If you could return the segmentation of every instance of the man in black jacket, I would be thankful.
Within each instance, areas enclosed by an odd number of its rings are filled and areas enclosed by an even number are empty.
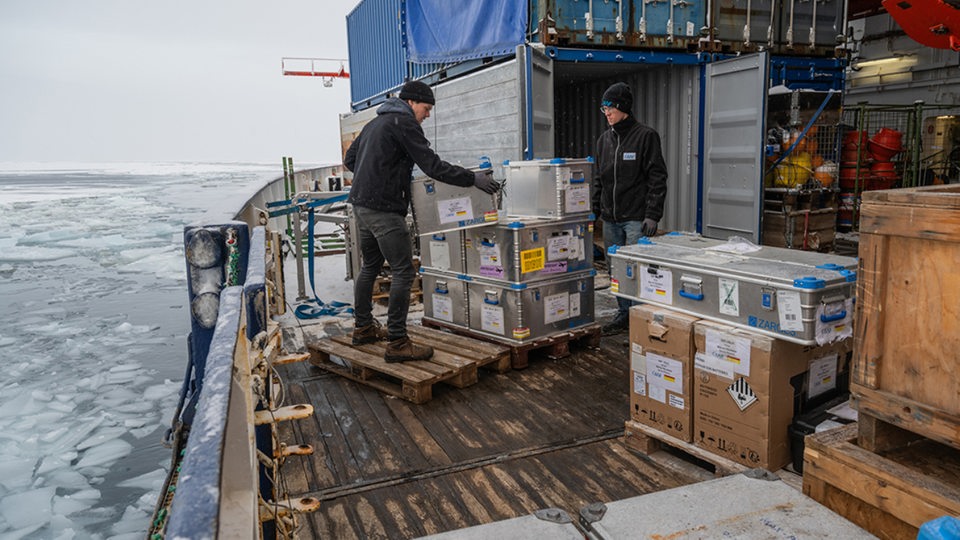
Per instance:
[[[618,81],[603,93],[601,108],[610,127],[598,138],[596,166],[592,195],[592,209],[603,221],[604,246],[634,244],[643,236],[654,236],[662,216],[667,187],[667,172],[658,132],[639,122],[632,116],[633,97],[629,86]],[[630,301],[618,297],[618,311],[613,320],[603,327],[603,334],[608,335],[619,333],[628,327]]]
[[[416,273],[412,259],[412,250],[406,216],[411,197],[412,168],[415,164],[428,176],[438,181],[459,186],[475,186],[488,193],[494,193],[498,186],[489,174],[479,173],[445,162],[431,148],[420,124],[429,116],[436,100],[430,87],[420,81],[410,81],[403,86],[398,97],[388,99],[377,111],[377,116],[365,126],[346,152],[344,164],[354,175],[349,197],[357,223],[362,266],[355,282],[355,327],[351,341],[356,345],[389,339],[384,358],[388,362],[430,359],[433,348],[413,343],[407,335],[406,328],[410,291]],[[372,316],[372,293],[374,284],[385,260],[390,265],[391,278],[386,332]]]

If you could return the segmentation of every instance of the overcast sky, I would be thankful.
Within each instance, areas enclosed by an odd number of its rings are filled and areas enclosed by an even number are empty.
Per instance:
[[[318,78],[281,76],[282,57],[347,58],[346,15],[360,0],[62,0],[0,0],[0,162],[50,161],[186,161],[279,162],[282,156],[293,156],[295,163],[340,162],[339,114],[349,112],[349,80],[340,79],[327,89]]]

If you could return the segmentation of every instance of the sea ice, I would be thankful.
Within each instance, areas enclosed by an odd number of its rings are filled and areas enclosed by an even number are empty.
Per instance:
[[[135,488],[139,488],[147,490],[159,490],[162,486],[166,478],[167,474],[164,469],[159,469],[122,481],[117,484],[120,487]]]
[[[5,458],[0,463],[0,484],[9,490],[21,489],[30,485],[37,460],[36,458]]]
[[[88,499],[76,498],[70,495],[66,495],[64,496],[55,496],[53,499],[53,513],[56,515],[67,515],[90,508],[95,502]]]
[[[130,453],[132,449],[132,445],[124,440],[114,439],[89,449],[85,451],[82,457],[76,466],[79,470],[87,467],[108,466]]]
[[[51,504],[55,491],[55,487],[46,487],[9,495],[0,500],[0,515],[14,528],[24,528],[44,525],[50,521],[51,515]]]
[[[128,431],[122,427],[107,427],[100,429],[94,434],[78,444],[76,447],[79,450],[84,450],[104,443],[117,438],[125,434]]]

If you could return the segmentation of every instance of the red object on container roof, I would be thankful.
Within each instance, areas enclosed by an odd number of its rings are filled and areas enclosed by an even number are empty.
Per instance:
[[[949,3],[942,0],[883,0],[882,5],[891,16],[910,37],[922,45],[934,48],[960,51],[960,10]]]

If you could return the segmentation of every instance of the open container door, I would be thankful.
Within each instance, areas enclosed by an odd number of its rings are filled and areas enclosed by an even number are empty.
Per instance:
[[[705,68],[704,145],[703,179],[701,196],[702,222],[701,233],[707,237],[722,239],[735,235],[742,236],[759,244],[760,239],[763,193],[763,156],[769,64],[768,52],[762,52],[707,64]]]
[[[541,51],[526,45],[519,45],[517,49],[518,65],[520,72],[519,82],[521,87],[521,111],[522,155],[525,160],[555,157],[553,60]]]

